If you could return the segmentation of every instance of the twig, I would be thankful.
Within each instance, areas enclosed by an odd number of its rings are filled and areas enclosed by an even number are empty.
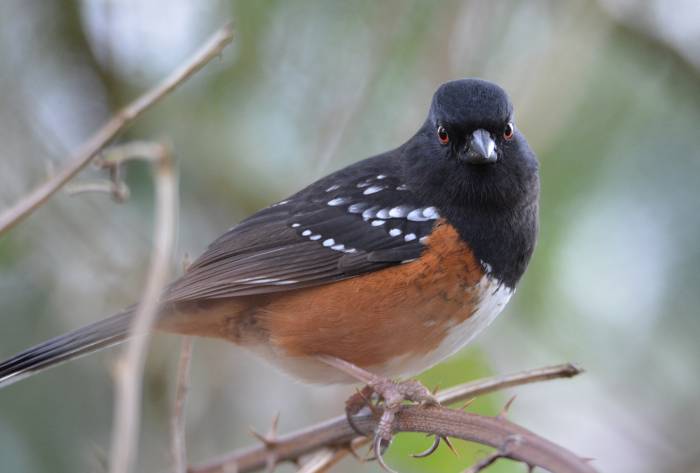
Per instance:
[[[490,454],[463,472],[464,473],[478,473],[484,470],[493,464],[498,460],[502,458],[507,458],[507,454],[502,453],[500,449],[494,453]]]
[[[481,395],[505,389],[511,387],[543,381],[562,378],[569,378],[577,375],[583,373],[583,369],[571,363],[564,364],[524,371],[519,373],[494,377],[463,384],[445,390],[435,395],[441,403],[447,405],[468,400]]]
[[[24,197],[16,204],[0,214],[0,235],[9,230],[43,204],[67,182],[85,167],[97,153],[119,133],[152,106],[220,54],[226,45],[233,40],[233,27],[229,24],[217,31],[204,46],[187,61],[156,86],[119,111],[74,153],[67,166]]]
[[[423,432],[445,437],[456,437],[500,448],[515,436],[523,439],[516,448],[509,449],[509,457],[548,469],[557,473],[595,473],[594,469],[573,454],[530,432],[502,418],[492,418],[441,407],[404,406],[397,415],[395,425],[396,432]],[[343,448],[358,436],[346,419],[343,415],[277,438],[273,446],[258,446],[237,450],[203,465],[191,467],[189,473],[221,473],[231,470],[244,473],[260,470],[266,466],[267,459],[272,455],[280,462],[294,460],[323,448]],[[444,391],[437,396],[441,403],[448,405],[482,394],[513,386],[558,378],[574,376],[582,371],[569,363],[546,368],[464,384]],[[377,423],[370,412],[355,417],[355,423],[364,432],[372,432]]]
[[[110,473],[128,473],[131,469],[135,456],[139,428],[142,375],[149,338],[149,334],[157,315],[160,295],[168,280],[171,254],[174,242],[177,203],[176,180],[170,153],[167,147],[162,145],[153,145],[152,152],[157,153],[151,155],[154,162],[156,197],[156,213],[152,257],[145,289],[134,318],[131,331],[133,337],[126,347],[121,359],[117,363],[115,373],[116,388],[110,469]]]
[[[344,451],[339,449],[326,448],[317,452],[304,462],[302,466],[298,469],[297,473],[324,473],[328,471],[344,457]]]
[[[185,434],[185,425],[186,419],[185,412],[188,390],[189,376],[191,364],[192,347],[193,339],[189,336],[182,337],[180,355],[177,372],[176,391],[175,399],[171,423],[171,441],[173,468],[173,473],[186,473],[187,467],[187,460]]]
[[[115,202],[122,203],[126,201],[130,195],[130,191],[125,182],[103,179],[77,183],[74,184],[70,183],[65,184],[64,191],[69,195],[74,196],[86,193],[105,193],[110,195]]]

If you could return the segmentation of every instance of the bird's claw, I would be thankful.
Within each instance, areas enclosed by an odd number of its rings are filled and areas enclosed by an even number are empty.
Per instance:
[[[370,408],[374,416],[380,418],[374,433],[372,448],[377,460],[382,468],[391,473],[396,473],[384,462],[383,453],[389,445],[393,437],[394,423],[396,415],[404,401],[411,401],[425,406],[438,405],[438,401],[428,389],[419,382],[414,380],[399,382],[383,378],[375,378],[364,388],[351,397],[346,403],[346,414],[349,423],[358,434],[365,435],[353,421],[353,416],[366,406]],[[436,444],[423,454],[419,454],[419,457],[431,455],[441,440],[437,439]],[[378,395],[376,403],[372,402],[372,394]],[[382,409],[378,408],[381,403]]]

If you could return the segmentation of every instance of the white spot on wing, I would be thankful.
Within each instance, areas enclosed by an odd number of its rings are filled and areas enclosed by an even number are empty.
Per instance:
[[[382,186],[373,185],[364,190],[363,194],[366,195],[368,195],[376,193],[381,191],[385,188]]]
[[[421,208],[418,208],[412,211],[407,215],[407,219],[412,221],[421,222],[437,218],[437,211],[433,212],[431,211],[427,214],[432,216],[426,216],[425,213],[426,209],[434,209],[434,207],[429,207],[425,209]]]
[[[319,234],[314,234],[309,237],[309,239],[315,241],[321,239],[322,236]]]
[[[381,180],[386,178],[386,176],[382,174],[380,174],[376,176],[376,179]]]
[[[340,188],[341,187],[337,184],[333,184],[335,185],[332,185],[326,189],[326,192],[332,192]]]
[[[285,280],[277,278],[269,278],[265,276],[259,276],[257,277],[244,278],[242,279],[233,281],[234,283],[253,284],[273,284],[277,285],[292,284],[299,281],[293,280]]]
[[[292,223],[291,227],[293,228],[297,228],[300,227],[300,223]]]
[[[402,184],[396,187],[397,192],[398,191],[403,191],[408,190],[408,187],[404,184]]]
[[[257,276],[259,277],[252,277],[235,280],[232,282],[237,283],[246,283],[258,280],[259,279],[261,279],[261,277]]]
[[[392,228],[389,232],[390,236],[394,237],[398,236],[402,234],[402,230],[401,230],[397,228]]]
[[[380,226],[386,223],[386,221],[384,220],[373,220],[371,223],[372,226]]]
[[[351,204],[348,208],[348,212],[351,213],[355,214],[362,213],[369,205],[368,203],[360,202],[362,203],[357,203]]]
[[[386,219],[387,219],[390,217],[389,212],[390,209],[386,208],[383,208],[378,211],[376,215],[377,218]]]
[[[405,241],[408,242],[412,241],[416,239],[416,235],[413,233],[408,233],[410,234],[406,234],[404,238]]]
[[[404,205],[400,205],[402,206],[397,206],[390,209],[389,212],[389,216],[393,218],[405,218],[412,209],[411,207]]]
[[[430,206],[423,209],[423,216],[426,218],[431,219],[435,219],[439,218],[439,214],[437,209],[432,206]]]
[[[303,236],[310,236],[312,233],[312,231],[308,229],[304,230],[301,234]]]
[[[332,206],[339,206],[347,203],[351,200],[350,199],[346,197],[339,197],[331,200],[327,202],[327,205]]]
[[[342,244],[336,244],[331,247],[332,250],[341,251],[345,250],[345,246]]]
[[[323,241],[323,246],[326,247],[330,247],[334,245],[335,245],[335,240],[331,238]]]
[[[362,216],[364,220],[368,220],[375,217],[376,213],[379,208],[379,206],[374,206],[367,209],[362,212]]]

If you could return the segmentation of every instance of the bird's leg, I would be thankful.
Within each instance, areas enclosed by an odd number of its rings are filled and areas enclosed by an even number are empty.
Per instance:
[[[376,405],[371,404],[371,397],[373,393],[378,396],[378,400],[383,406],[374,435],[373,448],[379,462],[386,469],[391,471],[385,463],[382,457],[382,453],[391,442],[393,435],[393,427],[395,416],[404,401],[409,401],[428,406],[439,404],[437,400],[427,388],[416,380],[410,380],[399,382],[375,375],[353,364],[338,358],[321,355],[317,359],[329,365],[366,384],[365,388],[349,398],[346,404],[346,413],[349,423],[358,433],[362,434],[352,421],[352,417],[356,414],[366,405],[376,414],[380,413]]]

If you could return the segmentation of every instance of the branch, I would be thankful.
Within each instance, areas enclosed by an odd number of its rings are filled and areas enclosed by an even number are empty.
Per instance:
[[[186,473],[187,467],[187,460],[185,436],[185,409],[187,397],[192,354],[192,337],[187,336],[182,337],[180,357],[178,365],[175,400],[171,422],[171,441],[173,468],[173,473]]]
[[[513,374],[494,377],[462,384],[445,390],[435,395],[441,403],[447,405],[468,400],[475,397],[512,387],[544,381],[563,378],[571,378],[584,372],[581,368],[571,363],[564,364],[529,370]]]
[[[13,206],[0,214],[0,235],[12,228],[42,205],[57,191],[86,166],[102,148],[106,146],[115,136],[156,103],[182,83],[202,68],[210,61],[221,53],[225,46],[233,40],[233,30],[230,24],[225,26],[215,33],[206,44],[187,61],[156,86],[119,111],[73,154],[67,166],[37,188]]]
[[[339,449],[325,448],[317,452],[304,462],[297,472],[298,473],[323,473],[327,472],[345,456],[346,449]]]
[[[530,465],[542,467],[556,473],[595,473],[594,469],[577,456],[529,431],[510,422],[502,417],[486,417],[444,407],[429,407],[405,405],[396,416],[395,432],[423,432],[445,437],[454,437],[495,447],[506,457],[518,460]],[[299,460],[302,456],[326,448],[347,448],[358,436],[343,415],[289,434],[276,438],[274,442],[238,450],[202,465],[189,468],[189,473],[223,473],[229,471],[244,473],[260,470],[269,465],[271,458],[278,462]],[[534,382],[577,375],[582,371],[570,363],[464,384],[447,390],[437,395],[441,404],[448,405],[501,389]],[[358,428],[370,434],[376,426],[376,421],[369,412],[353,418]]]
[[[110,466],[110,473],[128,473],[131,469],[135,455],[138,438],[140,415],[140,399],[143,369],[151,330],[158,312],[160,295],[168,280],[171,254],[174,243],[177,207],[176,179],[170,152],[166,146],[157,144],[140,144],[141,148],[132,148],[138,155],[151,161],[155,169],[156,211],[152,257],[145,289],[132,323],[131,332],[133,338],[128,343],[122,356],[115,366],[116,390]]]

